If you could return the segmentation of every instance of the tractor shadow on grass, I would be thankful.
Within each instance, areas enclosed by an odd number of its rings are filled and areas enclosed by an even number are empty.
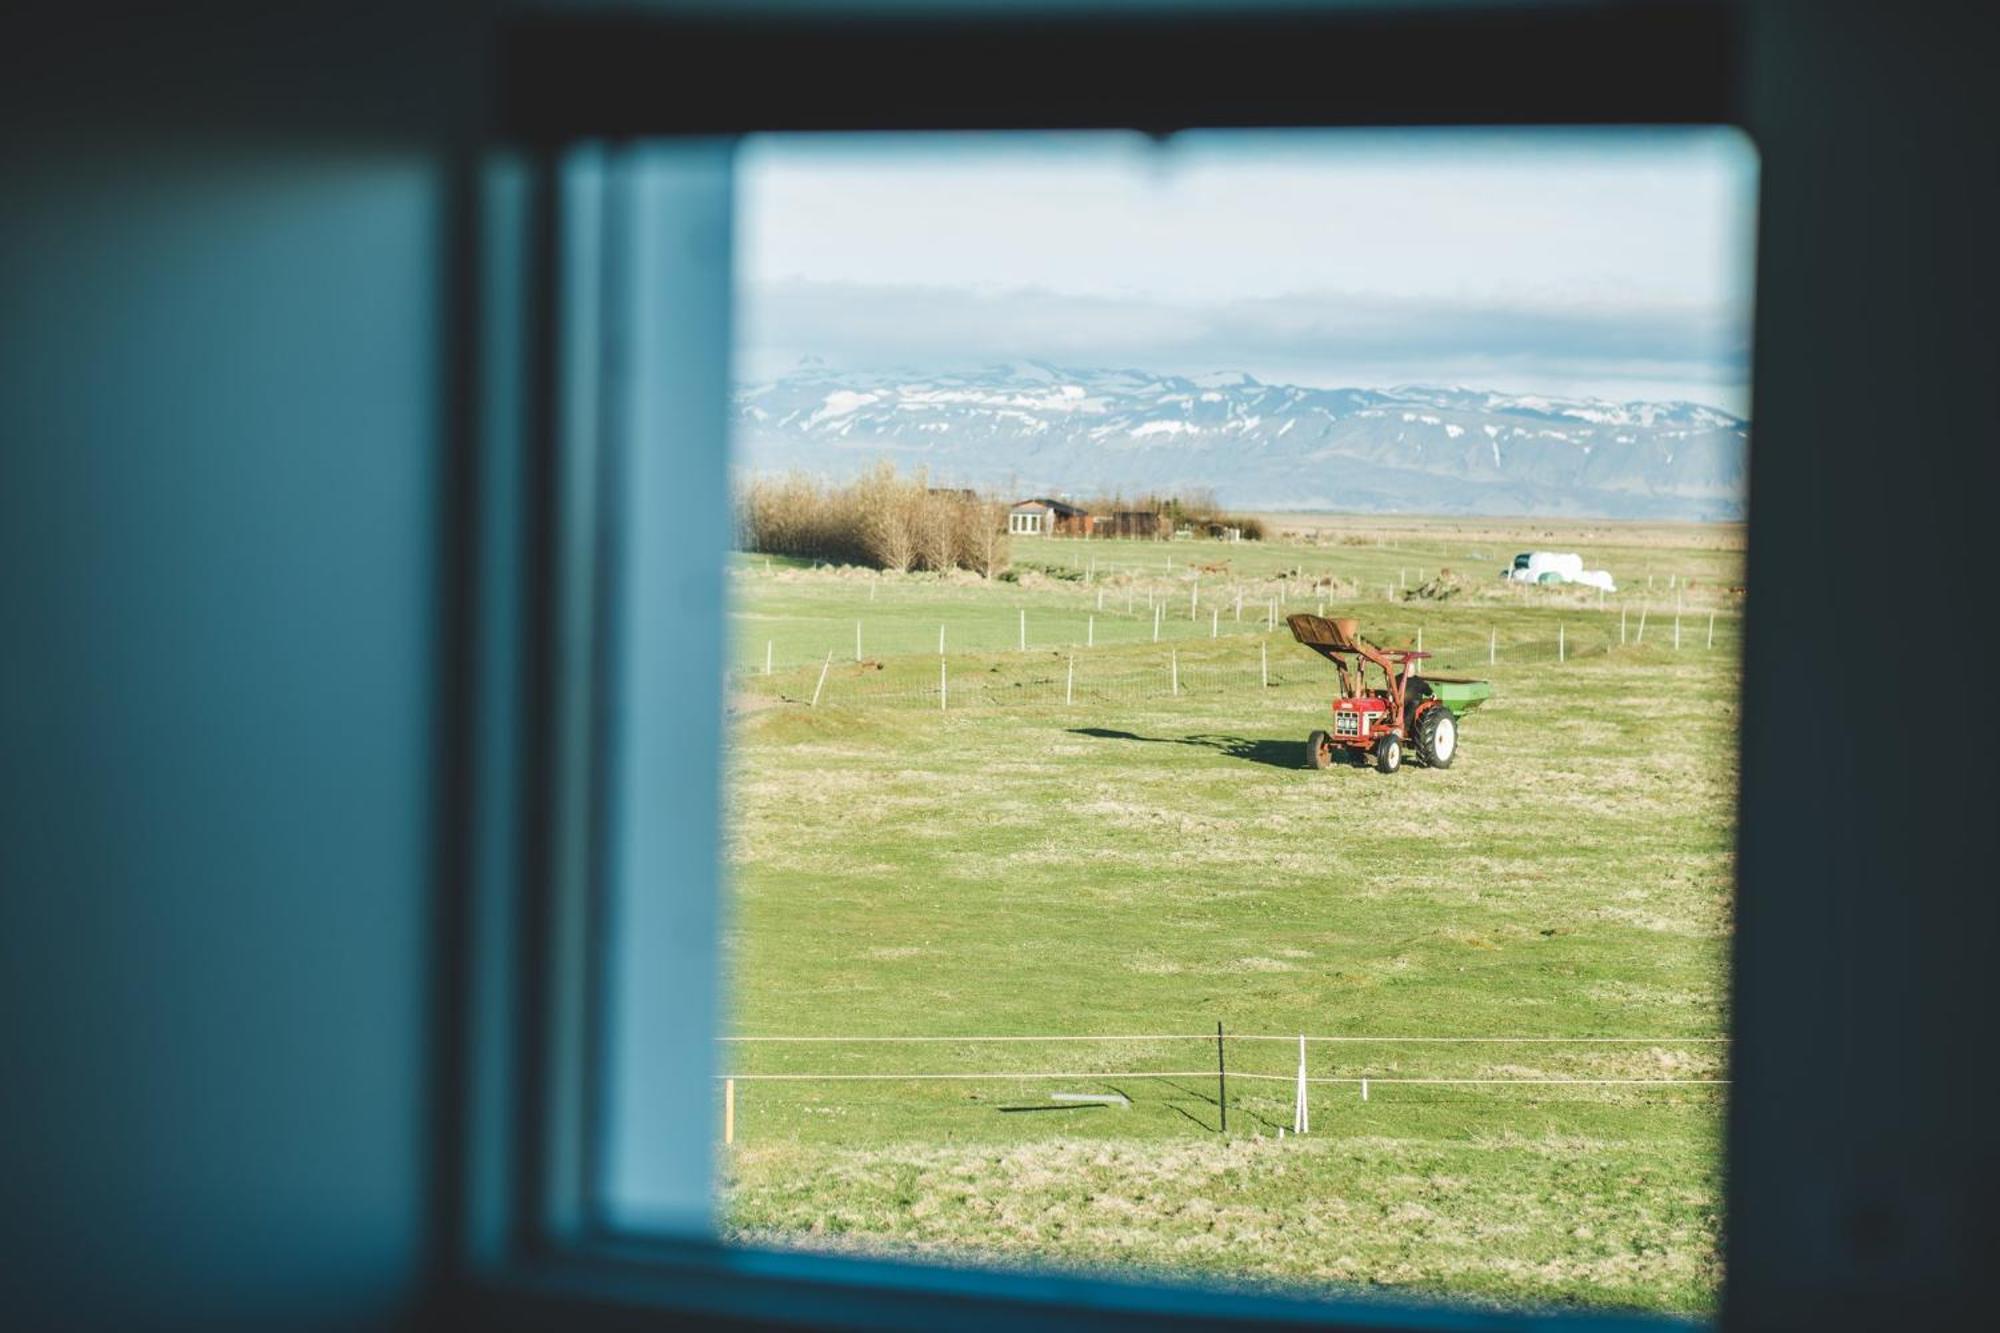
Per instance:
[[[1301,740],[1251,739],[1239,736],[1207,733],[1184,736],[1144,736],[1133,732],[1097,727],[1070,728],[1070,733],[1097,739],[1183,745],[1210,749],[1233,758],[1274,767],[1293,769],[1305,768],[1305,743]]]

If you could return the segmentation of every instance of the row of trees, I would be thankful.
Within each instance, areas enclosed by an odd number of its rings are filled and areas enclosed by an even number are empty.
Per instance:
[[[1008,566],[1007,503],[964,489],[931,488],[924,470],[902,478],[886,460],[858,480],[840,486],[798,473],[780,478],[758,477],[747,481],[740,492],[738,521],[743,549],[902,572],[965,569],[990,578]],[[1172,495],[1115,493],[1091,498],[1082,505],[1092,514],[1157,513],[1166,521],[1162,536],[1187,527],[1202,535],[1234,528],[1247,540],[1265,536],[1262,520],[1222,509],[1211,491],[1197,489]]]
[[[906,479],[885,461],[857,481],[838,486],[800,475],[749,480],[740,493],[738,520],[744,549],[903,572],[913,570],[939,572],[963,568],[990,578],[1008,565],[1007,504],[964,490],[931,488],[923,470]]]
[[[1184,528],[1191,529],[1198,535],[1208,535],[1226,529],[1237,529],[1244,540],[1262,540],[1266,534],[1263,521],[1254,515],[1230,512],[1219,503],[1213,491],[1207,488],[1193,488],[1172,494],[1143,493],[1129,497],[1120,491],[1080,501],[1081,506],[1095,514],[1113,514],[1122,512],[1159,513],[1166,519],[1168,534]]]

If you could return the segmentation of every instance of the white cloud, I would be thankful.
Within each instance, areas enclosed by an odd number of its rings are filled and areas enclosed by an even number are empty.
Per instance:
[[[1457,382],[1518,391],[1570,393],[1589,385],[1744,407],[1756,165],[1746,141],[1728,130],[1207,132],[1176,137],[1166,149],[1120,134],[768,137],[749,140],[741,157],[738,236],[742,372],[764,376],[810,354],[857,368],[939,369],[1026,358],[1165,371],[1245,370],[1262,378],[1320,384]]]

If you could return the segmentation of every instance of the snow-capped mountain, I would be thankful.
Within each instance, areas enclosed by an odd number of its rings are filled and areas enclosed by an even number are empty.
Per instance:
[[[1077,370],[1025,363],[982,371],[918,376],[840,372],[808,365],[781,379],[740,387],[735,419],[739,464],[756,472],[804,471],[843,480],[887,457],[903,469],[925,466],[936,483],[1004,488],[1026,494],[1214,490],[1224,503],[1243,508],[1725,519],[1744,514],[1749,423],[1716,409],[1687,402],[1612,402],[1497,393],[1461,388],[1322,389],[1266,384],[1240,372],[1186,377],[1127,370]]]

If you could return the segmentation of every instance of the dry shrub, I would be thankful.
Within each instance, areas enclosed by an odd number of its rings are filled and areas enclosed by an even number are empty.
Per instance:
[[[921,571],[941,573],[960,567],[989,578],[1008,565],[1005,505],[964,491],[932,489],[922,470],[905,479],[885,461],[858,480],[841,487],[796,474],[777,479],[757,477],[744,484],[739,497],[740,539],[744,549],[898,572]]]
[[[1440,601],[1449,600],[1472,589],[1472,580],[1449,569],[1440,569],[1433,577],[1404,593],[1404,601],[1417,600]]]

